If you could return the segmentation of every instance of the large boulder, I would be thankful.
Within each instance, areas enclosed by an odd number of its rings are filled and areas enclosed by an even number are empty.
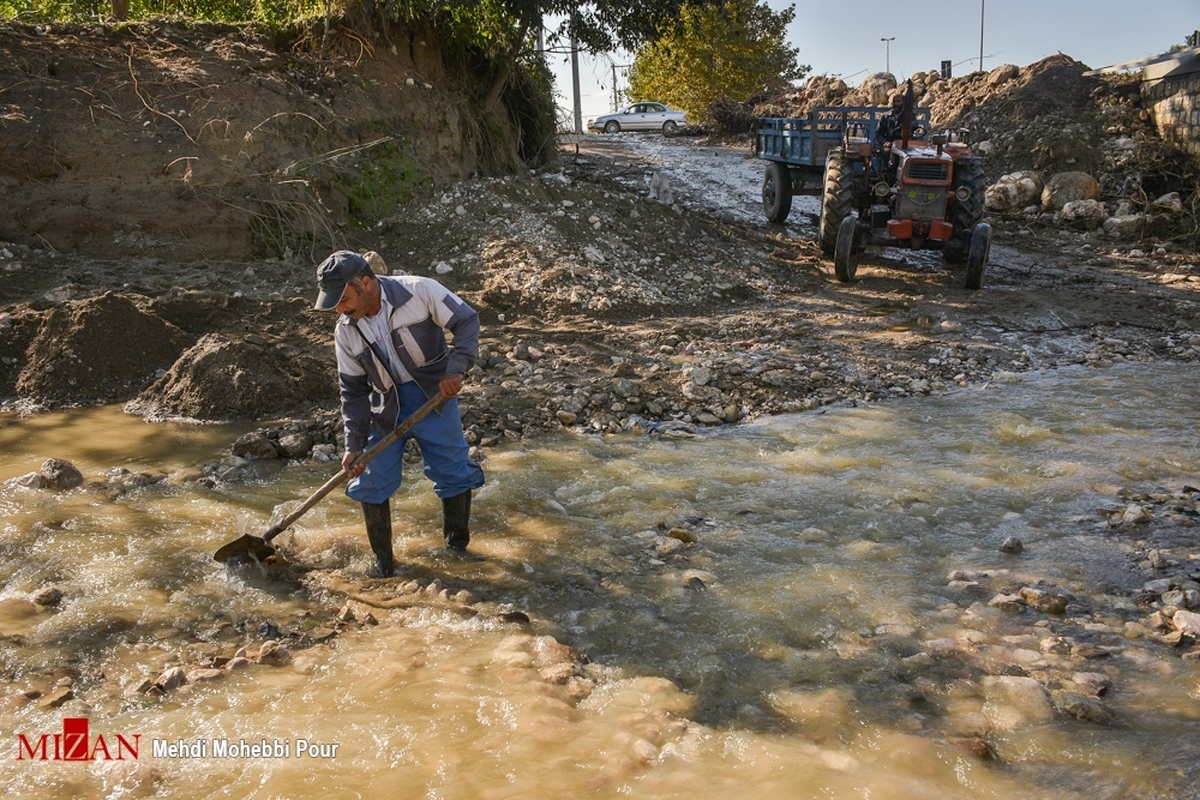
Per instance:
[[[1017,213],[1031,206],[1038,205],[1044,187],[1041,176],[1037,171],[1025,170],[1004,175],[993,185],[986,189],[985,200],[987,209],[999,213]]]
[[[987,81],[988,86],[994,88],[1001,86],[1020,77],[1021,72],[1020,68],[1012,64],[1004,64],[994,69],[988,74]]]
[[[1098,181],[1088,173],[1080,171],[1071,171],[1054,175],[1046,182],[1041,195],[1043,212],[1059,212],[1069,202],[1081,200],[1100,200],[1100,186]]]
[[[890,96],[897,87],[897,81],[891,73],[882,72],[869,75],[860,85],[859,89],[868,105],[879,106],[890,106]]]
[[[1068,201],[1055,216],[1055,223],[1080,230],[1090,231],[1101,227],[1109,216],[1106,207],[1102,202],[1093,199]]]
[[[57,490],[69,490],[84,484],[84,477],[77,467],[67,460],[56,458],[49,458],[42,464],[40,472],[42,479],[42,485],[46,488]]]

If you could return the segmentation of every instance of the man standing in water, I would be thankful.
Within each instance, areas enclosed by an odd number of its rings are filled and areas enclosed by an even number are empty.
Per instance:
[[[401,486],[404,449],[409,436],[417,439],[425,470],[443,504],[445,543],[451,551],[464,552],[468,544],[471,491],[483,485],[483,471],[469,456],[456,399],[466,374],[478,356],[479,314],[434,279],[407,275],[377,276],[363,257],[351,251],[337,251],[317,266],[319,293],[314,308],[339,312],[334,339],[346,448],[341,464],[350,477],[346,493],[362,504],[368,539],[381,575],[390,576],[393,571],[392,534],[389,498]],[[351,466],[362,453],[438,392],[448,398],[436,411],[424,417],[409,433],[373,458],[367,465]]]

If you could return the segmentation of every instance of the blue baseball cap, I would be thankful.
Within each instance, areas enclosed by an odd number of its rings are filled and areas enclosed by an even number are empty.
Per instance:
[[[317,268],[317,279],[320,292],[313,307],[318,310],[333,310],[340,300],[347,284],[353,279],[362,275],[375,276],[368,263],[361,255],[351,251],[337,251],[326,258]]]

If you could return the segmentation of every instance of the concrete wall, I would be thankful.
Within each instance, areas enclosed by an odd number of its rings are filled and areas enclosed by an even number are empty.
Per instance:
[[[1162,138],[1200,160],[1200,73],[1178,79],[1163,79],[1152,85],[1143,85],[1142,94],[1155,119],[1156,124]]]
[[[1180,54],[1172,59],[1147,66],[1143,69],[1142,98],[1154,116],[1155,122],[1162,138],[1200,160],[1200,55],[1193,49]]]

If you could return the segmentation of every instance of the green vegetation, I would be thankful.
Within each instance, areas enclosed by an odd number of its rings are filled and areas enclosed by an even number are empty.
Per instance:
[[[557,148],[556,107],[553,91],[553,76],[543,59],[530,52],[523,56],[515,66],[502,98],[520,129],[519,156],[527,165],[538,166],[548,163],[554,158]]]
[[[756,0],[729,0],[720,6],[689,3],[683,7],[679,21],[671,31],[639,50],[629,74],[630,100],[649,99],[661,101],[685,111],[691,120],[710,121],[709,106],[715,100],[726,98],[740,101],[759,93],[785,88],[806,75],[811,68],[797,64],[798,51],[786,45],[786,28],[795,16],[794,5],[778,13]]]
[[[364,228],[369,227],[379,220],[395,212],[396,208],[410,200],[414,195],[416,190],[427,177],[411,154],[405,152],[393,142],[386,142],[363,152],[364,156],[359,173],[349,180],[342,178],[335,179],[334,185],[348,200],[348,213],[353,223]]]
[[[353,19],[367,17],[390,23],[416,23],[441,32],[465,47],[496,54],[523,47],[545,22],[556,18],[557,26],[544,32],[550,46],[572,40],[589,52],[607,52],[618,48],[631,49],[653,38],[677,17],[683,0],[643,0],[634,4],[624,0],[501,0],[327,0],[226,0],[0,0],[0,20],[72,23],[93,22],[99,19],[140,20],[158,17],[175,17],[198,21],[236,23],[256,22],[279,26],[324,16]],[[723,0],[688,0],[692,5],[709,4],[720,5]]]
[[[271,26],[281,26],[325,13],[325,0],[0,0],[0,19],[33,22],[82,23],[105,19],[123,18],[133,20],[161,17],[180,17],[197,21],[242,23],[256,22]]]

